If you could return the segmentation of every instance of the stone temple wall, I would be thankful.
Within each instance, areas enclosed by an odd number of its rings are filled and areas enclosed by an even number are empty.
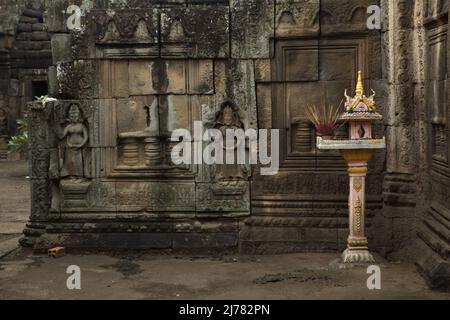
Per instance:
[[[48,92],[56,101],[29,104],[31,159],[32,209],[22,244],[42,249],[56,244],[74,248],[127,248],[185,250],[232,250],[244,253],[272,253],[306,251],[338,251],[345,247],[348,230],[346,166],[338,153],[316,150],[314,129],[301,111],[307,104],[340,104],[345,89],[354,90],[358,69],[363,72],[366,91],[375,90],[377,104],[385,119],[375,127],[376,134],[387,136],[388,150],[378,152],[370,164],[368,181],[367,226],[371,249],[387,257],[415,260],[432,287],[446,286],[449,282],[449,222],[450,218],[449,119],[447,78],[448,0],[229,0],[13,1],[0,0],[4,17],[0,31],[1,107],[8,106],[9,122],[18,116],[42,79],[48,79]],[[170,160],[171,132],[178,128],[194,129],[194,121],[201,121],[205,127],[224,128],[224,119],[232,117],[234,127],[280,129],[280,172],[274,176],[261,176],[257,166],[175,166]],[[366,7],[376,4],[382,9],[382,30],[368,30]],[[81,31],[68,30],[66,23],[71,14],[65,11],[71,3],[81,7]],[[345,137],[347,128],[341,128],[338,136]],[[71,143],[82,147],[70,148]]]

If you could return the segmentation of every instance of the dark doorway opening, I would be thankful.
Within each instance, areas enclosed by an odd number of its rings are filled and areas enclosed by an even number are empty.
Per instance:
[[[36,99],[34,98],[44,96],[48,94],[48,85],[46,81],[32,81],[32,100]]]

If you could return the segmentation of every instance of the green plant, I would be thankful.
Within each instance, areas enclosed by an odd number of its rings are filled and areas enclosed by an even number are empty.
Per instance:
[[[48,97],[48,95],[44,95],[42,96],[35,96],[35,101],[41,103],[43,103]]]
[[[28,153],[28,119],[26,113],[23,118],[17,120],[18,131],[17,135],[11,137],[8,143],[8,149],[12,152],[17,152],[26,157]],[[48,95],[44,95],[42,96],[35,96],[35,101],[39,103],[44,103],[48,99]]]
[[[18,134],[14,136],[11,137],[8,143],[8,147],[10,151],[17,152],[21,154],[26,156],[28,151],[28,120],[26,116],[24,118],[20,119],[17,120],[18,130]]]
[[[324,104],[318,105],[310,105],[306,106],[304,113],[307,118],[313,123],[316,129],[318,135],[325,136],[333,136],[334,132],[340,127],[339,119],[341,112],[342,101],[337,107],[332,105],[328,106]]]

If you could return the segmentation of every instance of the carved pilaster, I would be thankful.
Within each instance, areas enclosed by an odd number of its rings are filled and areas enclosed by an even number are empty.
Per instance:
[[[387,173],[384,180],[383,191],[384,203],[386,208],[385,212],[388,217],[406,218],[406,213],[410,219],[415,210],[405,210],[401,207],[406,203],[408,207],[415,207],[417,183],[419,139],[416,130],[416,124],[417,112],[414,99],[416,94],[415,84],[420,80],[416,78],[417,65],[421,58],[417,53],[417,43],[415,37],[415,31],[416,1],[404,0],[385,2],[389,12],[388,51],[389,70],[388,81],[390,88],[390,108],[386,115],[387,124],[386,133],[388,142],[386,167]],[[406,231],[397,233],[399,237],[398,242],[402,242],[401,237],[407,236]]]
[[[44,223],[47,221],[47,217],[51,206],[51,184],[49,178],[50,152],[48,143],[49,139],[49,133],[48,122],[49,110],[53,106],[50,104],[45,105],[35,102],[28,105],[29,115],[29,142],[30,158],[31,180],[31,210],[29,222],[24,231],[24,236],[19,242],[24,246],[32,246],[37,238],[44,233],[45,229]]]

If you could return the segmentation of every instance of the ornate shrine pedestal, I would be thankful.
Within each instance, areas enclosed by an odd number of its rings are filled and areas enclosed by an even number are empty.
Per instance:
[[[376,149],[382,149],[386,148],[386,143],[385,138],[375,139],[373,137],[372,123],[383,118],[381,114],[377,113],[374,100],[375,91],[371,97],[364,96],[364,90],[361,71],[359,71],[355,97],[352,98],[345,94],[347,100],[345,104],[345,111],[340,117],[340,119],[349,123],[349,140],[338,140],[317,138],[317,145],[318,149],[331,150],[339,150],[341,154],[347,163],[350,182],[349,199],[349,234],[347,248],[343,254],[343,259],[344,263],[361,263],[374,262],[374,258],[369,251],[368,246],[368,241],[365,235],[365,187],[366,177],[368,170],[368,162],[372,157]]]
[[[343,259],[344,263],[364,262],[374,262],[374,258],[368,249],[368,241],[365,235],[365,189],[366,177],[368,169],[367,166],[368,162],[373,155],[374,150],[360,150],[355,149],[351,150],[341,150],[342,155],[346,161],[348,166],[349,182],[350,189],[349,194],[349,235],[347,243],[347,248],[343,254]]]
[[[342,256],[344,263],[361,263],[374,262],[374,259],[368,248],[368,241],[365,235],[365,191],[366,177],[368,170],[368,162],[372,157],[376,149],[382,149],[386,147],[385,139],[357,140],[323,140],[320,136],[317,139],[317,145],[319,149],[328,150],[334,150],[338,149],[347,163],[350,182],[349,199],[349,235],[347,243],[347,247]]]

